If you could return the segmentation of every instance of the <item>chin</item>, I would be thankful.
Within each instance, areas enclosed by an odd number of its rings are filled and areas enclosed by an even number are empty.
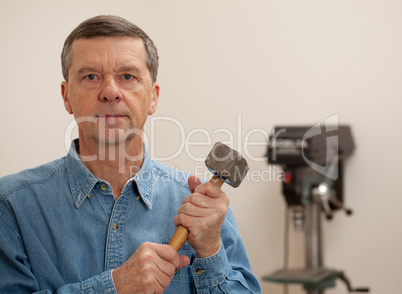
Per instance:
[[[98,137],[99,143],[104,144],[121,144],[133,139],[137,136],[137,133],[133,132],[127,132],[123,129],[111,129],[110,131],[105,134],[100,134]]]

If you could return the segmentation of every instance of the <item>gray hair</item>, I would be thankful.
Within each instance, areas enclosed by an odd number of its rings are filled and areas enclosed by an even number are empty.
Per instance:
[[[144,31],[137,26],[123,18],[117,16],[105,15],[101,15],[86,20],[72,31],[65,41],[61,55],[62,73],[65,81],[68,81],[68,72],[72,62],[71,48],[74,41],[78,39],[89,39],[97,37],[125,37],[140,38],[143,42],[146,53],[146,63],[151,75],[153,84],[157,80],[158,64],[158,55],[157,50],[153,42]]]

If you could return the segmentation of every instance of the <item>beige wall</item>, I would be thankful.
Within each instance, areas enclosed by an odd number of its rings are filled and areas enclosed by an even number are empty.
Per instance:
[[[399,293],[402,238],[400,233],[402,200],[400,189],[402,158],[400,151],[402,142],[400,110],[402,67],[402,1],[368,0],[310,1],[117,1],[22,1],[0,0],[0,81],[1,87],[0,128],[1,143],[0,176],[34,166],[62,156],[66,153],[64,145],[65,130],[72,119],[64,110],[60,94],[61,75],[59,57],[65,37],[82,20],[98,14],[118,14],[138,24],[152,37],[160,50],[160,69],[161,97],[154,123],[147,126],[148,135],[154,129],[155,157],[167,157],[177,151],[183,139],[177,123],[162,121],[161,117],[167,116],[181,123],[186,138],[192,142],[207,140],[199,130],[193,137],[191,131],[203,128],[213,141],[229,139],[219,128],[232,131],[236,149],[246,152],[237,142],[243,142],[248,132],[257,129],[268,131],[276,124],[313,124],[337,113],[342,124],[351,124],[357,147],[356,152],[346,163],[345,190],[346,203],[356,211],[349,219],[339,212],[333,221],[324,225],[325,265],[346,270],[354,285],[369,285],[375,293]],[[246,181],[239,189],[224,188],[231,198],[231,206],[248,249],[253,269],[258,277],[282,267],[284,207],[279,181],[258,180],[258,176],[253,180]],[[302,266],[304,261],[303,235],[291,231],[290,266]],[[255,176],[269,169],[266,160],[255,161],[251,157],[264,158],[266,146],[253,146],[248,149],[250,167]],[[166,162],[184,170],[196,170],[202,163],[192,159],[184,149],[177,158]],[[282,287],[262,281],[263,293],[282,293]],[[194,146],[189,149],[193,156],[204,157],[210,146]],[[338,287],[326,292],[331,294],[346,293],[344,285],[338,283]],[[250,136],[251,141],[265,141],[261,131]],[[299,286],[293,286],[290,293],[303,293]]]

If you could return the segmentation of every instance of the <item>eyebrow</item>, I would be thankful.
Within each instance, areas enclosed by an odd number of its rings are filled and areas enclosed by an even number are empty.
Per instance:
[[[138,67],[133,65],[129,65],[127,66],[123,66],[119,68],[118,68],[117,72],[136,72],[134,73],[139,74],[141,73],[141,69]],[[75,74],[76,77],[81,77],[83,74],[91,72],[99,72],[100,70],[94,67],[83,67],[79,69],[78,69]]]
[[[95,72],[99,72],[99,70],[93,67],[83,67],[76,71],[75,76],[77,77],[81,77],[84,73]]]
[[[117,72],[134,72],[138,74],[142,73],[141,72],[141,69],[138,67],[134,65],[130,65],[126,66],[123,66],[119,68],[118,68]]]

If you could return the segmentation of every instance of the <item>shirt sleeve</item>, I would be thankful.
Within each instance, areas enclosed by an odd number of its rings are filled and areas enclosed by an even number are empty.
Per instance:
[[[198,294],[217,293],[229,293],[233,294],[242,293],[261,293],[261,289],[258,280],[252,272],[245,247],[243,243],[232,213],[229,209],[224,223],[221,230],[221,244],[217,253],[212,256],[205,258],[197,258],[192,262],[191,269]]]
[[[31,270],[29,259],[26,254],[22,240],[12,222],[8,221],[4,216],[0,214],[0,289],[0,293],[17,293],[21,294],[28,293],[42,294],[57,293],[63,294],[78,293],[100,293],[117,294],[114,285],[111,273],[111,270],[102,273],[84,281],[62,285],[57,289],[40,289],[38,282]]]

